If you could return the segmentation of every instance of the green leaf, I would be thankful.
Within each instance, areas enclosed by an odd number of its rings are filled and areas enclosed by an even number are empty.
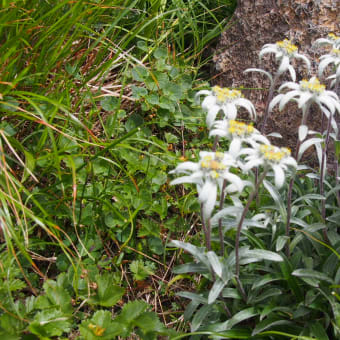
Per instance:
[[[191,325],[191,332],[195,332],[200,327],[202,323],[210,312],[212,308],[212,306],[210,305],[204,305],[196,312],[192,320]]]
[[[68,333],[71,328],[71,323],[68,317],[64,315],[61,311],[55,310],[45,310],[41,312],[38,312],[35,316],[33,321],[29,324],[29,329],[32,333],[44,338],[48,338],[56,336],[60,336],[64,333]]]
[[[274,252],[266,250],[260,249],[255,249],[251,250],[248,250],[243,256],[240,262],[242,264],[243,264],[260,261],[263,260],[267,260],[277,262],[282,262],[283,260],[282,256]]]
[[[196,258],[203,263],[209,268],[210,264],[205,254],[205,248],[201,247],[199,248],[191,244],[176,240],[174,240],[169,243],[169,246],[173,246],[184,249],[186,251],[193,255]]]
[[[139,99],[146,96],[148,94],[148,90],[144,87],[140,87],[133,85],[131,86],[132,92],[133,99],[134,98]]]
[[[208,300],[208,304],[212,304],[218,297],[226,284],[226,283],[219,279],[217,279],[214,283],[209,292]]]
[[[154,57],[157,59],[166,59],[168,55],[168,52],[166,48],[162,47],[158,47],[158,49],[157,47],[154,53]]]
[[[125,128],[127,132],[128,132],[140,126],[144,123],[143,117],[140,115],[135,113],[130,116],[125,124]]]
[[[132,76],[134,80],[138,81],[143,82],[148,75],[148,71],[145,67],[141,66],[137,65],[139,66],[135,66],[131,71]]]
[[[140,281],[145,279],[151,275],[153,275],[155,271],[155,266],[153,262],[140,260],[133,260],[129,266],[130,269],[133,274],[134,281],[135,280]]]
[[[329,340],[329,338],[325,330],[325,329],[320,322],[316,321],[314,321],[310,326],[310,334],[311,336],[315,336],[318,340]]]
[[[125,304],[119,316],[119,320],[125,320],[123,321],[129,323],[131,322],[138,317],[143,313],[149,308],[149,305],[145,302],[136,300]]]
[[[50,302],[52,307],[60,309],[62,312],[71,314],[73,309],[71,302],[71,297],[67,290],[52,280],[48,280],[44,283],[43,287],[46,293],[46,296]]]
[[[292,324],[292,322],[283,319],[279,319],[276,317],[270,317],[265,320],[257,324],[253,332],[252,331],[252,336],[254,336],[263,331],[274,326],[281,325]]]
[[[156,313],[152,312],[145,312],[139,316],[134,322],[134,325],[140,328],[144,333],[149,332],[153,333],[156,332],[158,333],[164,331],[165,329],[164,325],[160,322]]]
[[[111,340],[125,332],[126,332],[127,328],[125,324],[123,323],[120,324],[112,322],[111,311],[97,310],[91,319],[83,321],[79,327],[80,334],[87,340]]]
[[[264,179],[263,183],[266,189],[272,197],[274,200],[276,204],[279,209],[282,220],[282,221],[285,225],[287,218],[287,212],[285,204],[282,196],[276,188],[269,182],[265,180]]]
[[[314,270],[308,269],[298,269],[294,271],[293,270],[292,275],[299,277],[311,278],[319,280],[324,281],[331,283],[334,283],[333,280],[323,273]]]
[[[163,254],[164,250],[164,247],[162,241],[159,237],[152,237],[148,238],[148,245],[152,253],[159,255]]]
[[[107,307],[110,307],[116,304],[121,298],[124,295],[125,289],[119,286],[113,284],[114,280],[114,275],[110,273],[103,273],[96,276],[97,290],[97,294],[89,299],[89,303],[96,304]]]
[[[152,93],[150,94],[146,96],[145,95],[145,99],[149,104],[154,105],[159,105],[159,98],[158,94],[154,93]]]
[[[215,252],[211,251],[210,250],[207,254],[207,257],[212,268],[216,275],[221,278],[222,276],[222,266],[220,261],[218,257]]]
[[[141,50],[145,52],[148,52],[148,48],[146,42],[142,40],[141,40],[137,42],[137,47]]]
[[[113,111],[117,108],[119,103],[118,98],[111,96],[107,96],[103,98],[100,103],[102,107],[105,111]]]
[[[276,241],[276,250],[277,252],[281,251],[289,239],[289,237],[287,236],[282,235],[278,237]]]
[[[276,281],[282,279],[271,274],[266,274],[258,280],[257,281],[256,279],[251,288],[253,290],[257,288],[259,288],[271,282]]]
[[[254,307],[250,307],[252,308],[249,308],[242,310],[234,315],[231,319],[226,322],[227,324],[227,328],[231,328],[235,325],[243,321],[258,315],[258,313]]]

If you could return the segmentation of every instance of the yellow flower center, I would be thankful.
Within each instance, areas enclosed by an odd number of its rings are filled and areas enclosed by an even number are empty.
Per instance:
[[[260,151],[264,159],[272,162],[279,163],[283,158],[288,157],[290,156],[291,152],[289,148],[283,147],[281,148],[270,145],[261,145],[260,147]]]
[[[329,33],[328,36],[330,39],[335,41],[339,39],[340,39],[340,37],[337,36],[333,33]]]
[[[231,120],[228,122],[229,126],[228,131],[229,129],[229,133],[242,137],[251,135],[254,131],[254,127],[251,125],[246,124],[242,122],[240,122],[233,120]]]
[[[205,156],[201,162],[200,164],[202,169],[207,170],[211,178],[215,179],[219,178],[221,172],[226,169],[226,165],[224,165],[221,161],[224,157],[223,153],[219,152],[216,152],[214,158],[210,155]]]
[[[94,335],[99,337],[103,336],[103,332],[104,333],[106,329],[101,327],[97,325],[91,324],[88,325],[89,329],[91,329],[93,331]]]
[[[219,177],[219,173],[213,170],[213,171],[210,172],[210,176],[214,179],[220,178]]]
[[[317,77],[308,81],[306,80],[302,80],[300,83],[300,88],[303,90],[307,90],[311,92],[318,93],[322,93],[325,89],[325,85],[321,84],[320,83]]]
[[[218,102],[223,103],[232,101],[241,97],[241,91],[237,90],[233,90],[228,88],[222,88],[218,86],[214,86],[212,89],[216,97]]]
[[[298,47],[296,45],[292,44],[290,40],[286,39],[282,40],[284,41],[280,41],[275,44],[282,50],[282,51],[287,53],[289,55],[294,54],[298,49]]]
[[[333,48],[331,52],[333,56],[338,57],[340,57],[340,49],[338,48]]]

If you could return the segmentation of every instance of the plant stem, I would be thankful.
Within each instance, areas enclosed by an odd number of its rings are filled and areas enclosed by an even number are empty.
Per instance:
[[[259,130],[261,133],[262,134],[264,134],[264,132],[269,114],[269,106],[274,94],[275,87],[279,78],[280,74],[276,73],[274,77],[270,87],[269,90],[266,103],[265,110],[263,115],[263,119]],[[259,182],[258,181],[258,168],[256,168],[255,171],[255,183]],[[256,204],[258,207],[259,203],[259,198],[257,194],[256,196]]]
[[[339,166],[338,159],[336,159],[336,152],[334,149],[335,161],[335,180],[336,186],[339,185],[339,179],[338,181],[339,173]],[[337,77],[336,80],[334,90],[339,97],[340,95],[340,77]],[[339,208],[340,206],[340,191],[339,189],[336,193],[336,197]],[[339,132],[340,127],[338,123],[338,130],[336,138],[336,140],[339,140],[340,135]]]
[[[205,244],[208,251],[210,251],[211,250],[209,230],[208,230],[206,225],[204,216],[203,211],[204,204],[202,202],[201,204],[201,215],[202,227],[204,232],[205,240]],[[208,226],[210,229],[210,221],[209,219]]]
[[[224,256],[224,238],[222,224],[222,219],[219,219],[218,223],[218,227],[220,243],[220,252],[221,256]],[[225,180],[224,179],[221,191],[220,199],[220,203],[219,207],[220,211],[222,210],[225,197],[225,195],[224,191],[226,187],[227,181]]]
[[[220,136],[216,135],[214,141],[214,143],[212,149],[213,152],[216,152],[217,147],[219,139],[219,137]]]
[[[246,205],[243,210],[240,220],[238,224],[236,238],[235,243],[235,247],[236,269],[236,279],[238,283],[240,290],[241,294],[243,294],[242,291],[242,286],[240,286],[239,276],[240,272],[239,250],[239,245],[241,232],[244,220],[247,213],[252,202],[257,194],[260,185],[263,181],[266,175],[268,170],[264,169],[262,174],[258,180],[254,189],[250,195],[246,204]]]
[[[279,78],[280,74],[276,73],[274,77],[271,85],[269,89],[268,97],[267,98],[265,110],[263,116],[263,118],[260,129],[259,129],[262,134],[264,133],[265,128],[269,114],[269,105],[272,99],[274,93],[275,87]]]
[[[327,157],[326,159],[328,144],[329,144],[329,140],[331,128],[331,124],[332,116],[330,111],[328,120],[327,129],[324,147],[323,149],[322,156],[320,174],[320,195],[324,196],[324,172],[327,165]],[[326,217],[325,200],[322,200],[321,205],[321,212],[322,218],[324,223],[326,223]],[[329,240],[327,234],[327,226],[324,230],[323,228],[323,233],[324,241],[329,243]]]
[[[290,219],[291,219],[291,208],[292,192],[295,176],[295,174],[293,174],[290,180],[288,189],[287,198],[287,215],[286,228],[285,235],[289,238]],[[308,102],[304,105],[303,112],[302,120],[300,126],[302,125],[306,125],[306,122],[308,117],[309,111],[311,104],[312,103]],[[298,137],[295,150],[295,157],[296,161],[298,161],[298,157],[299,151],[301,144],[301,142],[298,135]],[[289,243],[289,239],[286,245],[286,256],[288,257],[290,256]]]

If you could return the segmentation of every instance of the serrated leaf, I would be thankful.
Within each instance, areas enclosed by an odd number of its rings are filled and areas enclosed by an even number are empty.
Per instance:
[[[149,305],[145,302],[136,300],[125,304],[120,315],[119,314],[119,318],[124,320],[124,322],[130,322],[137,318],[138,317],[148,309]]]
[[[132,76],[134,80],[143,82],[144,80],[148,75],[148,71],[145,67],[141,66],[135,66],[131,71]]]
[[[114,280],[113,274],[107,273],[102,273],[104,274],[96,275],[97,290],[97,294],[89,299],[89,303],[96,304],[107,307],[110,307],[116,304],[121,298],[125,292],[124,288],[113,284]]]
[[[48,338],[56,336],[61,336],[64,332],[67,333],[71,330],[71,323],[68,317],[64,315],[61,311],[52,309],[54,310],[45,310],[36,314],[33,321],[29,324],[29,329],[32,333],[44,338],[44,337]]]

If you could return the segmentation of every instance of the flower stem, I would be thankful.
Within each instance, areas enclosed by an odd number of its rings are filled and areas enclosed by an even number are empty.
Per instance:
[[[288,241],[286,245],[286,256],[288,257],[290,256],[289,243],[289,234],[291,215],[291,209],[292,191],[295,178],[295,174],[293,174],[290,180],[288,189],[287,198],[287,212],[286,229],[285,234],[288,238]],[[311,103],[307,102],[304,107],[303,110],[302,120],[300,126],[302,125],[306,125],[307,120]],[[301,144],[299,137],[298,137],[295,150],[295,158],[298,162],[298,157]]]
[[[327,157],[326,159],[328,144],[329,144],[329,140],[331,128],[331,124],[332,116],[330,112],[329,114],[325,142],[322,154],[321,166],[320,173],[320,195],[324,195],[324,174],[327,164]],[[324,223],[326,223],[326,215],[325,200],[321,200],[321,212],[322,218]],[[324,241],[329,243],[329,240],[327,234],[327,226],[324,230],[323,228],[323,233]]]
[[[239,253],[239,245],[241,232],[244,220],[247,213],[249,209],[250,205],[254,199],[258,191],[260,185],[263,181],[267,173],[267,169],[264,169],[263,173],[262,174],[258,180],[254,189],[250,195],[247,202],[245,207],[244,208],[240,219],[238,224],[236,237],[235,244],[236,269],[236,279],[239,283],[240,266]],[[241,293],[243,292],[240,289]]]
[[[205,204],[201,203],[201,216],[202,226],[205,238],[205,244],[208,251],[210,251],[210,236],[208,232],[207,226],[206,225],[204,216],[203,211],[204,205]]]
[[[273,97],[275,87],[279,78],[280,74],[276,73],[274,77],[271,85],[269,89],[268,97],[267,98],[266,105],[260,129],[259,130],[263,135],[266,125],[269,114],[269,105]]]
[[[214,143],[212,149],[213,152],[216,152],[217,146],[219,141],[219,137],[220,136],[216,135],[214,141]]]
[[[222,219],[219,219],[218,223],[218,227],[220,243],[220,252],[221,256],[224,256],[224,238],[222,224]],[[224,180],[223,183],[221,191],[220,199],[220,203],[219,207],[220,211],[222,210],[225,197],[225,193],[224,192],[226,187],[227,181],[228,180]]]

